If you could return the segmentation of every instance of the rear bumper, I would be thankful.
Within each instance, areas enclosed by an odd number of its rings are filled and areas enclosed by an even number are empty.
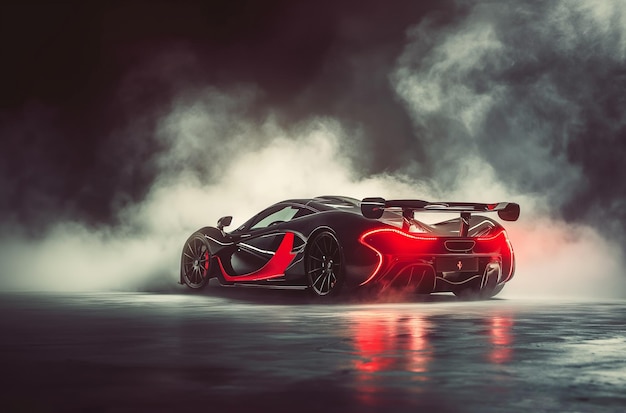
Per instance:
[[[419,292],[427,293],[436,292],[454,292],[470,290],[487,291],[507,282],[513,275],[514,267],[513,250],[503,229],[493,235],[485,237],[441,237],[426,233],[415,234],[388,228],[381,228],[364,233],[359,239],[360,243],[371,250],[378,257],[378,266],[360,285],[370,285],[395,286],[405,288],[412,288]]]

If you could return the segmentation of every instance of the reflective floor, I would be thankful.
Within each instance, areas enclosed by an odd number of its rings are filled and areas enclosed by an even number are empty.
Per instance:
[[[624,412],[626,407],[626,301],[586,302],[558,300],[496,299],[480,302],[461,302],[452,296],[402,297],[375,302],[357,299],[336,303],[318,303],[301,292],[210,288],[198,294],[174,291],[166,294],[130,293],[103,293],[62,295],[0,294],[1,411],[9,412],[71,412],[194,411],[353,412],[431,411],[446,412]]]

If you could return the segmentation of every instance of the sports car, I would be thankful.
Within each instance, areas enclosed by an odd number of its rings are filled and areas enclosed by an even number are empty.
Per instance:
[[[516,221],[521,209],[517,203],[430,202],[421,200],[386,200],[382,198],[366,198],[362,200],[339,196],[321,196],[311,199],[296,199],[283,201],[268,207],[231,232],[224,231],[232,222],[232,216],[220,217],[216,227],[204,227],[192,234],[184,244],[181,257],[180,282],[193,289],[203,288],[211,278],[216,278],[221,285],[298,289],[307,289],[317,296],[335,296],[342,291],[371,287],[377,290],[398,289],[418,293],[451,292],[459,296],[471,298],[487,298],[495,296],[513,276],[515,267],[513,248],[503,227],[495,220],[479,214],[495,212],[503,221]],[[452,218],[432,223],[417,219],[417,215],[433,213],[455,213]]]

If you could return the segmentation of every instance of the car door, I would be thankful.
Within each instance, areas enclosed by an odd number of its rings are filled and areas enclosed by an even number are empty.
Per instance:
[[[259,214],[250,224],[239,233],[238,238],[228,257],[221,256],[228,261],[223,263],[222,272],[226,281],[257,281],[281,277],[295,256],[293,252],[294,238],[294,233],[281,229],[283,223],[309,212],[301,207],[290,204],[279,204]]]

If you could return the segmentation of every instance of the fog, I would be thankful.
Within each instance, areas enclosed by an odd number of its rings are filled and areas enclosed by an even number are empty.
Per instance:
[[[551,215],[547,198],[511,190],[499,179],[493,169],[472,158],[459,165],[459,177],[450,188],[438,187],[435,182],[402,175],[377,175],[364,178],[355,173],[345,152],[357,149],[341,146],[345,138],[340,121],[332,119],[314,119],[285,131],[270,118],[260,125],[236,117],[243,104],[221,104],[228,96],[209,89],[201,102],[177,103],[170,114],[162,119],[158,135],[169,148],[157,160],[163,171],[149,192],[144,202],[122,209],[119,213],[119,226],[92,228],[73,222],[59,222],[40,240],[20,240],[19,235],[4,241],[1,253],[3,289],[58,291],[110,290],[121,291],[170,291],[176,288],[180,251],[187,236],[200,227],[214,225],[220,216],[233,215],[233,229],[264,207],[284,199],[331,194],[340,194],[359,198],[370,196],[487,202],[513,201],[522,204],[522,216],[518,222],[506,223],[517,257],[517,274],[502,296],[528,295],[585,297],[594,296],[614,297],[621,295],[621,250],[589,226],[569,224]]]
[[[17,230],[11,239],[5,239],[1,250],[2,274],[29,274],[25,276],[2,278],[5,288],[62,291],[67,290],[169,288],[177,281],[179,255],[184,241],[195,229],[214,224],[220,216],[234,215],[231,228],[235,228],[261,209],[284,199],[332,194],[360,197],[372,194],[407,196],[421,187],[398,178],[384,175],[360,180],[351,169],[348,159],[340,150],[342,131],[338,122],[326,119],[314,119],[289,131],[282,130],[271,119],[259,126],[236,117],[237,108],[218,104],[228,97],[208,90],[203,102],[176,105],[170,115],[163,119],[159,129],[160,138],[170,147],[156,161],[163,171],[142,203],[131,205],[119,211],[119,226],[92,228],[73,222],[59,222],[40,240],[21,240]]]
[[[142,117],[132,117],[123,130],[114,131],[109,141],[144,150],[126,155],[118,148],[120,168],[138,169],[137,163],[148,165],[154,176],[140,200],[115,202],[115,221],[94,225],[49,211],[51,224],[33,236],[18,224],[5,226],[0,244],[0,288],[8,290],[82,291],[87,290],[175,290],[178,277],[179,253],[186,238],[198,228],[215,224],[219,216],[234,215],[233,229],[264,207],[284,199],[323,195],[372,196],[425,199],[433,201],[518,202],[523,212],[518,222],[505,223],[517,256],[517,273],[501,296],[626,297],[623,248],[625,170],[621,167],[626,123],[623,74],[626,58],[626,2],[563,1],[532,4],[457,2],[450,22],[428,17],[408,28],[401,51],[388,73],[385,91],[393,95],[397,106],[380,113],[381,119],[355,116],[370,112],[344,109],[320,113],[319,98],[309,88],[296,103],[300,114],[310,107],[310,116],[294,116],[288,105],[270,105],[261,86],[250,82],[218,87],[207,81],[173,79],[170,85],[175,91],[167,102],[140,112],[156,121],[150,128]],[[384,130],[385,121],[409,118],[411,144],[399,144],[404,138],[370,132]],[[362,92],[349,88],[337,101],[360,108]],[[367,88],[368,67],[350,67],[360,89]],[[193,49],[170,55],[184,64],[197,64]],[[119,94],[133,93],[128,82],[121,82]],[[322,87],[322,74],[312,85]],[[168,70],[158,76],[180,75]]]

